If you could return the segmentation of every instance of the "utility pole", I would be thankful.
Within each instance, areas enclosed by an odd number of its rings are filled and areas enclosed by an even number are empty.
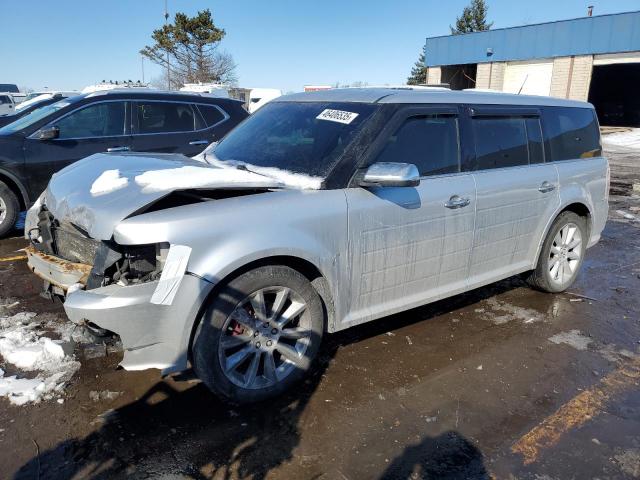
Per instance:
[[[167,61],[166,59],[167,65],[167,89],[171,91],[170,74],[170,64],[169,60],[170,60],[169,52],[167,49]],[[165,0],[165,11],[164,15],[165,21],[165,26],[167,25],[169,16],[168,12],[167,1],[168,0]]]
[[[144,56],[141,55],[141,65],[142,79],[142,83],[145,84],[145,80],[144,65]]]

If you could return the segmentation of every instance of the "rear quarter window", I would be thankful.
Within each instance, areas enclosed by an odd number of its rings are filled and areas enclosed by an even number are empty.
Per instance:
[[[204,120],[207,127],[211,127],[219,123],[225,119],[225,116],[220,109],[214,106],[210,105],[203,105],[201,104],[197,106]]]
[[[594,110],[587,108],[555,107],[546,107],[543,112],[545,139],[547,146],[547,161],[557,161],[596,157],[601,155],[600,134]]]

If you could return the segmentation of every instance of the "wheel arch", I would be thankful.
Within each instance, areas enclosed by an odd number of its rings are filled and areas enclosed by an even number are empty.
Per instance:
[[[29,197],[26,189],[22,183],[12,174],[6,171],[7,170],[0,169],[0,181],[4,182],[12,191],[17,197],[20,204],[21,211],[26,210],[30,203]]]
[[[588,206],[584,203],[579,201],[574,201],[559,208],[550,220],[546,226],[543,234],[538,244],[537,252],[533,266],[534,269],[537,264],[542,250],[543,245],[551,227],[560,214],[568,211],[572,212],[586,219],[587,227],[587,242],[590,235],[592,224],[592,212]]]
[[[300,257],[289,255],[274,255],[251,261],[230,272],[212,287],[200,308],[191,328],[187,345],[188,359],[192,364],[192,348],[204,314],[208,305],[224,286],[237,277],[253,269],[265,266],[281,265],[289,267],[299,272],[308,279],[320,297],[324,313],[324,325],[325,331],[332,331],[335,320],[335,311],[333,297],[329,283],[318,267],[308,260]]]

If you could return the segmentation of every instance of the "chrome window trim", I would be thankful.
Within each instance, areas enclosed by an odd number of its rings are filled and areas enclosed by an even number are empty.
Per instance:
[[[125,103],[125,118],[123,127],[126,132],[126,103],[130,101],[126,99],[113,99],[111,100],[103,100],[82,105],[71,111],[46,124],[27,137],[29,139],[36,139],[35,134],[40,130],[51,126],[55,126],[55,124],[66,117],[86,108],[92,107],[104,103],[120,102]],[[130,134],[121,134],[123,135],[102,136],[80,137],[57,138],[49,141],[62,141],[75,140],[96,139],[119,138],[130,137]]]
[[[147,133],[142,134],[138,133],[132,133],[120,135],[106,136],[78,137],[73,137],[50,140],[53,141],[83,140],[94,139],[120,138],[125,138],[150,135],[163,135],[181,133],[192,133],[203,132],[218,126],[229,119],[230,115],[218,105],[199,102],[192,102],[173,100],[145,100],[146,103],[152,102],[175,103],[194,105],[214,106],[224,115],[224,119],[211,126],[204,129],[195,130],[186,132],[182,131],[173,132]],[[138,103],[140,99],[133,99],[126,98],[122,99],[116,99],[102,100],[82,105],[75,109],[44,125],[26,138],[31,139],[36,139],[35,134],[40,130],[51,126],[55,126],[55,123],[76,112],[88,107],[110,102]],[[131,109],[131,117],[133,117],[133,109]],[[126,121],[126,111],[125,113],[125,123]],[[203,115],[198,111],[201,116]]]
[[[200,102],[192,102],[173,100],[155,100],[133,100],[136,104],[141,103],[173,103],[195,105],[214,106],[223,114],[224,118],[212,126],[201,129],[189,131],[155,132],[157,133],[132,133],[131,137],[144,136],[157,135],[186,134],[203,132],[216,127],[229,119],[230,117],[227,112],[217,105]],[[198,109],[198,113],[202,118],[203,122],[206,124],[200,111]],[[132,109],[132,120],[134,113],[134,109]]]

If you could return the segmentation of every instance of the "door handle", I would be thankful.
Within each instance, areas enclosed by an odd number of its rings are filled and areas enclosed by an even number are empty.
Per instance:
[[[208,145],[210,142],[207,140],[196,140],[195,141],[191,141],[190,140],[189,145],[195,146],[196,145]]]
[[[123,152],[130,151],[130,148],[125,146],[121,146],[117,147],[113,147],[107,148],[107,152]]]
[[[539,192],[543,193],[547,193],[552,191],[555,189],[555,185],[554,185],[547,181],[544,181],[538,189]]]
[[[446,208],[453,209],[457,209],[462,208],[467,206],[471,203],[469,198],[467,198],[461,197],[457,195],[453,195],[444,205]]]

